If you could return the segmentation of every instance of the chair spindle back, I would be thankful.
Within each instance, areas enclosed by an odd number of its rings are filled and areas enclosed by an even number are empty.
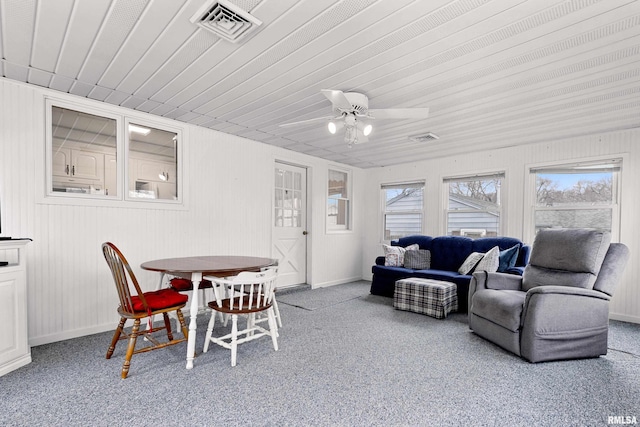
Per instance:
[[[148,306],[146,300],[135,276],[126,259],[119,249],[113,243],[107,242],[102,244],[102,251],[108,265],[112,273],[119,297],[121,310],[127,313],[134,313],[132,298],[129,285],[129,279],[131,280],[138,296],[146,309]]]

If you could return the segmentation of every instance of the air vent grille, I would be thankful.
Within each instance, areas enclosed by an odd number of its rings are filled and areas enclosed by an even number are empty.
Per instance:
[[[211,32],[224,39],[232,42],[236,42],[245,37],[257,29],[262,23],[262,22],[238,7],[224,0],[214,0],[207,3],[191,18],[191,22]]]
[[[415,142],[426,142],[433,141],[439,139],[439,138],[440,137],[433,133],[429,132],[428,133],[417,135],[409,136],[409,139]]]

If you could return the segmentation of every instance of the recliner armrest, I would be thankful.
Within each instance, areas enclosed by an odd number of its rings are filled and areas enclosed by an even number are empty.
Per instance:
[[[608,325],[609,305],[610,296],[595,290],[565,286],[539,286],[528,291],[525,298],[521,320],[521,356],[532,362],[580,357],[591,357],[606,353],[606,337]]]
[[[529,290],[527,293],[527,298],[530,298],[531,295],[538,294],[554,294],[573,295],[591,297],[601,299],[608,301],[610,300],[610,296],[602,292],[595,290],[575,287],[567,286],[539,286]]]
[[[473,277],[476,278],[479,287],[477,289],[483,288],[484,289],[507,290],[522,290],[522,278],[521,276],[505,273],[500,273],[496,272],[492,273],[482,271],[473,273]]]
[[[474,272],[469,285],[468,300],[468,308],[469,318],[472,314],[472,308],[473,296],[477,291],[485,289],[510,290],[521,290],[522,282],[522,277],[520,276],[506,273],[490,273],[483,271],[479,272]]]
[[[607,294],[595,290],[566,286],[539,286],[529,290],[526,295],[524,304],[522,320],[523,324],[526,322],[525,318],[546,312],[546,316],[553,315],[557,317],[561,315],[571,317],[575,316],[580,316],[589,311],[588,306],[603,304],[608,305],[610,298]],[[564,307],[560,313],[558,310],[558,305]],[[560,304],[559,301],[565,301]],[[532,309],[529,308],[534,305]]]

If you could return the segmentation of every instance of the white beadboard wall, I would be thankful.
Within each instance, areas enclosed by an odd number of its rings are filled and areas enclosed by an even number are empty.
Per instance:
[[[528,181],[528,165],[559,161],[569,161],[604,156],[623,156],[622,182],[620,214],[620,241],[629,247],[631,256],[621,283],[617,289],[610,305],[610,318],[619,320],[640,323],[640,287],[638,283],[640,272],[640,200],[637,195],[640,179],[640,129],[632,129],[600,134],[489,151],[482,153],[459,154],[449,157],[441,157],[421,162],[372,170],[368,170],[365,192],[366,196],[365,209],[369,212],[380,212],[380,185],[384,183],[394,183],[419,179],[426,180],[425,201],[426,205],[425,234],[434,236],[444,234],[444,220],[445,198],[441,185],[443,177],[486,172],[505,171],[506,179],[502,191],[504,207],[505,235],[522,239],[529,244],[533,238],[532,233],[525,229],[526,218],[531,214],[530,204],[525,199],[525,187]],[[380,214],[365,217],[365,229],[369,231],[363,237],[363,278],[371,280],[371,268],[376,256],[382,255],[381,241],[382,218]]]
[[[86,103],[91,101],[0,78],[0,194],[3,235],[34,238],[27,247],[28,313],[29,342],[33,346],[113,329],[117,326],[117,297],[110,273],[100,251],[101,242],[112,241],[123,251],[145,289],[154,289],[160,276],[138,268],[142,262],[156,258],[209,254],[235,254],[271,257],[272,212],[274,163],[278,160],[308,167],[309,232],[308,283],[315,287],[334,285],[361,278],[363,269],[361,252],[363,223],[363,170],[347,167],[352,172],[354,200],[354,230],[347,233],[327,234],[324,225],[328,169],[335,165],[327,161],[215,131],[177,122],[166,122],[184,129],[185,185],[186,209],[163,209],[150,204],[143,207],[50,204],[43,203],[45,127],[44,95],[53,96],[66,101]],[[98,102],[101,108],[138,117],[149,116]]]

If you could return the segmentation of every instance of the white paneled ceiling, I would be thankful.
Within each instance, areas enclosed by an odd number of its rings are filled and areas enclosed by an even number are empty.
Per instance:
[[[229,0],[230,5],[247,12],[261,24],[237,42],[225,40],[190,21],[209,0],[0,0],[0,71],[4,77],[214,129],[334,161],[369,168],[486,149],[636,127],[640,127],[640,1],[622,0],[415,0]],[[331,103],[320,93],[321,88],[360,92],[368,96],[370,109],[430,107],[429,118],[417,120],[376,120],[368,142],[348,147],[341,134],[329,135],[324,121],[283,128],[280,124],[332,115]],[[440,136],[438,140],[416,141],[408,137],[430,133]]]

